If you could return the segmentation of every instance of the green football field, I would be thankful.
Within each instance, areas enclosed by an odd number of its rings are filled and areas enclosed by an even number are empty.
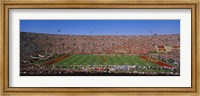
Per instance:
[[[89,55],[85,54],[75,54],[77,55],[72,55],[66,58],[55,63],[53,64],[56,65],[62,66],[77,65],[132,65],[149,66],[160,66],[150,61],[145,60],[139,57],[140,56],[132,55],[97,55],[87,54]]]

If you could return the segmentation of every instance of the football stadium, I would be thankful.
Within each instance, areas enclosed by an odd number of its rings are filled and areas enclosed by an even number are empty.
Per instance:
[[[180,76],[180,34],[176,34],[156,35],[158,34],[150,35],[124,35],[122,36],[118,35],[114,36],[110,35],[70,35],[48,34],[38,33],[24,32],[20,32],[20,76]]]

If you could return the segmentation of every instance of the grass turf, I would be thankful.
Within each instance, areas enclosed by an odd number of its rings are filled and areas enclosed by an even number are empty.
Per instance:
[[[101,55],[85,54],[77,54],[75,55],[71,55],[71,56],[60,61],[55,63],[54,65],[64,66],[73,65],[132,65],[149,66],[160,66],[150,61],[145,60],[139,57],[140,56],[130,55]]]

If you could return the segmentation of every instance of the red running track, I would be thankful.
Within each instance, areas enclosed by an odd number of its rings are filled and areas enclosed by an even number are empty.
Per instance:
[[[161,66],[172,67],[174,67],[166,63],[158,61],[155,61],[153,62]],[[148,58],[144,56],[140,56],[140,58],[144,58],[142,59],[148,60]]]
[[[50,65],[60,61],[70,56],[66,55],[61,57],[60,57],[56,59],[43,63],[46,65]]]

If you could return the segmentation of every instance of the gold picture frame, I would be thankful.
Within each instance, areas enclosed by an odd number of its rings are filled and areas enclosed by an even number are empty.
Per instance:
[[[38,96],[42,94],[45,95],[53,95],[51,94],[67,96],[68,95],[106,95],[110,96],[115,95],[143,95],[179,95],[183,96],[186,95],[195,96],[199,95],[200,88],[199,83],[200,75],[199,77],[200,72],[199,61],[199,50],[200,46],[199,41],[200,41],[199,24],[199,1],[174,1],[176,2],[170,1],[162,1],[164,2],[156,1],[134,1],[132,0],[128,1],[116,0],[118,1],[112,0],[98,0],[94,1],[90,0],[84,1],[72,1],[74,0],[66,1],[37,1],[33,0],[29,1],[12,1],[2,0],[1,3],[1,24],[0,43],[1,55],[0,62],[1,62],[0,66],[1,70],[0,77],[2,82],[1,83],[2,87],[1,88],[1,94],[7,96],[7,95],[11,96],[20,95],[34,95]],[[152,88],[13,88],[9,87],[8,82],[9,84],[9,78],[8,73],[9,67],[8,59],[9,61],[8,51],[9,48],[8,45],[9,36],[8,38],[9,31],[8,27],[9,25],[8,20],[9,22],[8,14],[9,16],[9,10],[14,8],[21,9],[27,8],[40,9],[46,8],[44,9],[59,8],[109,8],[122,8],[127,9],[131,8],[148,9],[148,8],[153,9],[182,9],[187,8],[192,10],[192,66],[192,88],[156,88],[158,87]]]

